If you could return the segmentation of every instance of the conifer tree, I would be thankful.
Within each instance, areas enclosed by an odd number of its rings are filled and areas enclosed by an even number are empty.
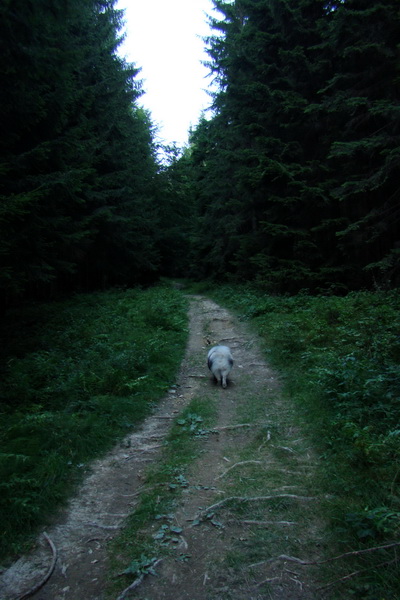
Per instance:
[[[214,164],[219,170],[218,175],[223,181],[221,192],[208,206],[207,211],[216,230],[223,228],[225,233],[214,231],[223,248],[231,247],[221,268],[247,278],[257,273],[259,277],[277,283],[298,280],[297,285],[307,285],[316,275],[319,257],[317,247],[311,233],[315,217],[315,208],[325,202],[323,192],[318,185],[318,153],[315,142],[317,132],[311,118],[306,116],[305,109],[315,97],[321,76],[315,66],[312,48],[319,40],[316,23],[321,14],[321,7],[312,1],[286,2],[259,0],[238,0],[232,4],[218,0],[214,3],[224,17],[222,21],[213,20],[212,24],[218,33],[210,39],[210,67],[220,86],[214,101],[216,115],[210,130],[216,132],[211,143]],[[216,182],[216,174],[209,170],[206,176]],[[210,253],[210,268],[216,263]],[[208,229],[207,215],[203,216]]]
[[[293,291],[302,288],[338,290],[382,283],[394,284],[399,275],[398,221],[399,115],[399,76],[398,47],[400,14],[395,0],[322,2],[318,0],[213,0],[221,16],[210,20],[216,34],[209,38],[209,66],[218,86],[213,102],[214,116],[210,121],[201,123],[192,138],[192,155],[199,214],[196,247],[204,274],[224,275],[228,273],[237,278],[255,278],[277,290]]]
[[[6,297],[16,297],[26,294],[49,295],[53,289],[68,289],[138,281],[157,269],[157,253],[154,243],[156,216],[154,207],[156,162],[149,119],[135,105],[141,91],[138,70],[117,56],[122,13],[114,8],[115,0],[56,0],[50,4],[43,0],[7,0],[0,5],[0,107],[4,123],[0,145],[1,182],[0,284]]]
[[[341,223],[337,230],[338,244],[349,267],[349,278],[354,286],[392,285],[400,280],[400,250],[399,246],[400,202],[399,182],[400,168],[400,70],[399,59],[400,17],[399,6],[397,0],[382,0],[372,3],[365,0],[346,0],[330,13],[327,41],[329,54],[335,59],[335,72],[321,91],[323,114],[318,116],[330,124],[330,147],[326,162],[334,176],[333,196]]]
[[[157,238],[157,245],[160,255],[160,270],[163,275],[171,277],[188,276],[192,258],[192,245],[196,219],[196,211],[192,181],[191,162],[191,157],[189,148],[180,149],[175,145],[164,147],[164,164],[160,167],[159,180],[161,194],[158,203],[158,217],[159,215]]]

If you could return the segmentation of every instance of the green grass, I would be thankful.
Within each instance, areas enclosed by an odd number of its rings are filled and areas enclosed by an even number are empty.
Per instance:
[[[182,359],[187,337],[187,301],[181,293],[167,287],[161,286],[143,290],[115,291],[77,296],[68,301],[27,306],[7,313],[1,331],[0,400],[0,517],[1,527],[0,558],[5,558],[21,551],[37,529],[65,499],[68,492],[81,476],[87,462],[105,451],[137,425],[151,410],[155,403],[172,383]]]
[[[201,441],[207,436],[216,420],[217,410],[215,403],[209,398],[193,399],[176,419],[166,440],[166,444],[161,457],[157,462],[146,474],[145,489],[141,492],[139,504],[127,520],[122,531],[110,544],[111,566],[111,573],[108,592],[110,598],[114,598],[118,592],[132,581],[132,575],[139,575],[150,561],[168,554],[178,533],[174,525],[173,514],[182,491],[188,487],[187,473],[192,463],[202,450]],[[119,577],[122,572],[127,578]]]
[[[264,341],[267,358],[281,373],[285,395],[296,408],[297,417],[316,450],[318,485],[328,498],[324,508],[325,517],[331,523],[329,547],[338,553],[377,547],[399,539],[400,527],[400,430],[399,426],[400,404],[400,296],[398,291],[352,293],[345,297],[326,296],[314,297],[303,294],[293,297],[271,297],[253,288],[223,286],[209,293],[214,299],[236,311],[243,320],[249,321]],[[346,582],[345,593],[352,597],[371,600],[399,598],[400,579],[394,562],[395,551],[375,550],[370,553],[348,559],[348,570],[360,571],[359,575]],[[344,591],[338,586],[338,598]]]

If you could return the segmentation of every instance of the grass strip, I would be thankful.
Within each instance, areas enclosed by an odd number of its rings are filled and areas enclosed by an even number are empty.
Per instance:
[[[186,477],[187,471],[202,450],[201,441],[210,434],[210,430],[218,417],[215,403],[209,398],[194,399],[174,421],[161,456],[155,465],[150,468],[146,475],[145,488],[141,493],[138,505],[127,520],[122,531],[110,544],[111,567],[108,593],[110,598],[114,598],[118,592],[134,578],[151,572],[152,565],[161,557],[169,553],[171,549],[179,540],[179,529],[174,522],[174,511],[183,491],[190,485]]]

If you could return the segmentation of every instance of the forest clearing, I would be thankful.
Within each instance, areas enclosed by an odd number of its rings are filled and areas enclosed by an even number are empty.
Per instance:
[[[394,490],[396,479],[391,479],[390,505],[373,514],[372,502],[382,501],[372,483],[359,484],[366,472],[373,473],[373,465],[363,466],[363,472],[344,473],[343,455],[336,467],[327,456],[330,447],[321,429],[320,448],[315,443],[317,422],[306,424],[292,393],[287,390],[288,371],[277,371],[265,362],[266,343],[261,327],[257,332],[230,312],[203,296],[190,296],[189,335],[185,357],[176,379],[171,380],[167,395],[156,405],[152,404],[149,416],[105,456],[81,466],[85,472],[82,483],[69,503],[47,520],[45,530],[57,556],[50,578],[33,597],[43,600],[68,599],[107,600],[114,598],[184,598],[201,599],[322,598],[343,597],[347,590],[364,598],[376,598],[377,590],[385,588],[387,598],[397,598],[389,592],[396,587],[396,533],[399,523]],[[48,574],[52,551],[44,536],[31,543],[31,551],[2,572],[0,597],[9,600],[21,598]],[[214,343],[230,344],[235,363],[226,389],[215,385],[206,365],[207,352]],[[162,321],[156,297],[177,307],[174,320],[182,326],[183,292],[162,289],[151,293],[154,311],[149,306],[148,323],[158,315],[158,330]],[[219,294],[235,297],[253,311],[256,301],[221,287]],[[386,495],[384,474],[374,455],[375,468],[382,474],[376,486]],[[374,552],[385,566],[374,572]],[[332,527],[332,520],[342,518],[341,529]],[[276,324],[270,311],[270,336]],[[374,450],[382,452],[382,435]],[[369,453],[374,451],[371,429]],[[355,524],[345,520],[352,512]],[[369,527],[366,538],[358,532]],[[339,445],[339,431],[336,423],[336,437]],[[370,510],[362,504],[369,499]],[[351,451],[343,445],[343,454]],[[324,444],[326,456],[320,454]]]

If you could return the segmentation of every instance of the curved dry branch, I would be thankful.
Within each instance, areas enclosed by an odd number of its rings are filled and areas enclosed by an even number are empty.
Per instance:
[[[205,515],[222,507],[226,504],[230,502],[238,502],[242,503],[247,502],[259,502],[272,500],[279,499],[292,499],[300,501],[313,501],[318,499],[315,497],[301,496],[293,494],[277,494],[273,495],[252,497],[248,497],[234,496],[225,498],[218,502],[202,510],[197,517],[197,520],[202,518]]]
[[[242,461],[234,464],[221,474],[214,479],[217,480],[223,477],[229,472],[233,469],[239,466],[250,464],[263,464],[262,461],[254,460],[245,460],[247,461]]]
[[[43,578],[34,586],[29,590],[22,595],[17,598],[17,600],[25,600],[32,596],[44,586],[47,582],[51,576],[54,570],[57,559],[57,551],[55,545],[49,537],[45,531],[43,535],[50,547],[52,552],[52,559],[51,564],[47,572]]]
[[[142,574],[137,578],[135,579],[133,583],[123,590],[116,600],[122,600],[126,597],[127,593],[131,591],[137,587],[141,584],[144,578],[144,574]]]

